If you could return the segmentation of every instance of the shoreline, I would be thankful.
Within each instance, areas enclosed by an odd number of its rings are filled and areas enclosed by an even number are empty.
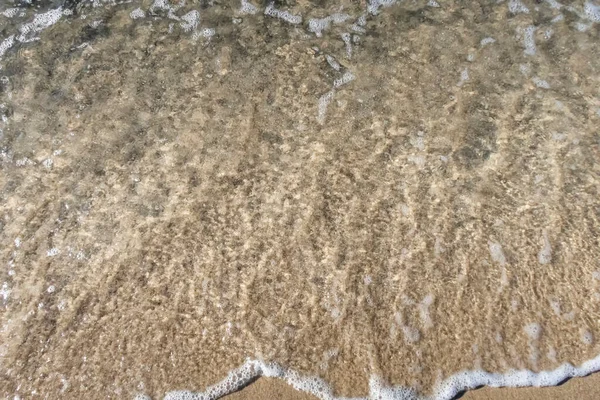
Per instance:
[[[404,400],[452,400],[465,397],[477,400],[482,396],[489,399],[500,399],[509,397],[517,399],[536,399],[537,389],[566,387],[562,390],[572,391],[566,384],[578,378],[591,377],[599,379],[598,356],[581,364],[578,368],[566,363],[555,369],[536,372],[528,370],[514,370],[501,373],[494,373],[472,370],[461,371],[449,376],[440,383],[432,394],[423,394],[408,387],[396,386],[388,386],[376,379],[371,378],[369,382],[369,393],[364,397],[354,397],[362,396],[364,392],[346,392],[338,387],[337,390],[320,378],[305,376],[294,371],[285,369],[275,364],[266,364],[256,360],[248,360],[240,367],[230,371],[226,377],[219,382],[206,388],[203,392],[195,392],[184,390],[169,391],[165,396],[165,400],[184,400],[190,397],[207,398],[229,398],[237,393],[242,399],[275,398],[333,400],[351,398],[355,399]],[[581,381],[571,384],[576,392],[581,392],[584,400],[586,395],[593,395],[595,399],[600,392],[600,384],[595,391]],[[570,398],[558,388],[554,394],[556,399]],[[513,393],[515,389],[529,389],[529,391],[523,390]]]
[[[177,389],[207,390],[191,398],[315,399],[294,387],[328,400],[336,395],[368,395],[370,399],[415,400],[417,391],[448,400],[465,388],[560,385],[555,389],[482,389],[458,395],[462,398],[600,398],[595,378],[564,380],[600,371],[600,231],[598,143],[600,75],[598,21],[588,0],[558,8],[547,2],[406,2],[384,1],[278,2],[273,6],[252,1],[189,2],[142,0],[117,5],[113,0],[81,0],[73,10],[58,6],[61,1],[0,10],[7,37],[0,40],[0,132],[1,261],[5,267],[0,280],[0,397],[96,398],[188,400],[190,392],[170,392]],[[247,357],[277,361],[290,370],[252,360]],[[373,376],[399,386],[385,389]]]
[[[496,388],[484,387],[468,391],[456,396],[454,399],[469,400],[561,400],[577,398],[579,400],[590,400],[600,398],[600,373],[596,372],[584,377],[572,378],[556,386],[546,387]],[[240,390],[224,397],[227,400],[259,400],[270,399],[293,400],[317,400],[317,397],[295,389],[280,379],[262,377]]]

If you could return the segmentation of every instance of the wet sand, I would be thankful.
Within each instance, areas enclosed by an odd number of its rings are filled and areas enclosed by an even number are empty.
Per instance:
[[[393,3],[343,1],[325,4],[296,0],[242,7],[239,1],[177,3],[141,1],[129,4],[89,3],[57,10],[55,3],[3,14],[1,110],[0,239],[1,276],[0,395],[56,398],[162,396],[173,390],[203,391],[249,359],[273,362],[319,380],[313,386],[325,393],[324,382],[339,396],[366,396],[372,380],[426,395],[460,371],[552,370],[567,362],[577,366],[600,355],[600,206],[599,134],[600,42],[594,2],[574,2],[572,7],[533,2],[475,3],[412,1]]]
[[[485,388],[467,392],[459,399],[464,400],[566,400],[570,399],[591,400],[600,398],[600,374],[595,374],[584,378],[573,379],[557,387],[539,388],[497,388],[493,389]],[[264,378],[259,380],[241,391],[225,397],[228,400],[262,400],[269,399],[302,400],[316,400],[316,397],[297,391],[280,381],[275,379]]]

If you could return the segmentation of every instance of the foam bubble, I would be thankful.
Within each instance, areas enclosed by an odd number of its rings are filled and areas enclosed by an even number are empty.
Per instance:
[[[355,77],[351,72],[347,71],[348,72],[345,72],[341,78],[336,79],[333,83],[334,88],[338,88],[354,80],[356,78]]]
[[[428,329],[432,327],[433,323],[429,311],[429,307],[433,304],[434,300],[434,295],[428,294],[423,298],[422,302],[418,305],[421,320],[423,325],[424,329]]]
[[[196,10],[192,10],[186,14],[181,17],[182,21],[180,24],[182,28],[185,32],[188,32],[196,29],[199,23],[200,17],[200,13]]]
[[[346,56],[349,60],[351,58],[352,54],[352,46],[351,37],[350,33],[343,33],[341,36],[346,48]]]
[[[194,31],[193,36],[192,34],[192,39],[196,40],[202,37],[203,38],[209,38],[213,37],[216,33],[215,29],[211,28],[205,28],[199,31]]]
[[[19,8],[9,8],[2,12],[2,16],[3,15],[8,18],[11,18],[17,15],[20,10]]]
[[[330,90],[330,91],[320,97],[318,103],[318,112],[317,121],[322,125],[325,121],[325,117],[327,110],[328,106],[333,98],[334,94],[334,90]]]
[[[590,29],[593,24],[580,21],[579,21],[574,24],[575,29],[579,31],[580,32],[585,32]]]
[[[308,30],[316,34],[317,37],[321,37],[324,30],[328,29],[331,24],[333,23],[337,24],[342,23],[349,19],[351,17],[347,14],[336,13],[321,19],[310,19],[308,23]]]
[[[418,329],[405,325],[401,327],[404,337],[405,341],[408,343],[415,343],[419,341],[421,336],[421,335]]]
[[[523,34],[523,43],[525,48],[524,53],[526,55],[531,55],[529,56],[535,55],[537,50],[534,38],[534,36],[536,29],[534,26],[530,25],[524,29]]]
[[[173,6],[170,4],[169,0],[155,0],[149,10],[153,14],[157,8],[159,10],[167,11],[167,18],[179,21],[181,18],[175,15],[175,10],[176,11],[183,7],[185,3],[184,1],[180,1],[177,5]],[[168,31],[171,32],[171,29]]]
[[[500,344],[503,343],[503,337],[501,333],[500,332],[496,332],[495,337],[496,342]]]
[[[549,27],[544,30],[544,39],[548,40],[551,39],[554,34],[554,30],[550,27]]]
[[[434,245],[434,254],[437,256],[439,256],[446,251],[446,250],[441,239],[440,238],[436,238]]]
[[[433,0],[429,0],[427,4],[428,6],[437,8],[441,6],[440,5],[437,1]]]
[[[363,14],[357,19],[356,24],[357,25],[361,27],[363,27],[365,26],[367,22],[366,18],[366,14]]]
[[[369,399],[374,399],[381,400],[385,399],[404,400],[408,400],[417,399],[418,397],[417,393],[413,389],[400,387],[391,387],[385,383],[385,381],[380,377],[375,375],[370,378],[369,383],[370,394]]]
[[[592,332],[589,330],[585,329],[581,331],[581,340],[584,344],[588,345],[592,345],[594,341],[594,337]]]
[[[64,12],[60,6],[59,8],[51,10],[45,13],[35,15],[35,16],[32,22],[22,25],[18,30],[22,33],[18,36],[17,40],[21,42],[29,42],[37,39],[35,35],[59,21],[64,14],[68,14],[68,11]]]
[[[519,0],[510,0],[508,4],[509,11],[514,14],[520,13],[524,13],[527,14],[530,12],[528,8]]]
[[[302,24],[302,16],[298,15],[294,15],[286,11],[279,10],[274,7],[273,3],[270,3],[266,8],[264,12],[265,15],[284,20],[285,21],[291,24]]]
[[[140,8],[136,8],[129,14],[130,18],[135,20],[136,19],[144,18],[145,16],[145,12]]]
[[[575,312],[576,311],[572,310],[571,311],[563,315],[563,319],[567,321],[572,321],[575,317]]]
[[[150,11],[153,12],[157,9],[162,10],[168,11],[172,9],[168,2],[168,0],[155,0],[151,7],[150,6]]]
[[[246,0],[241,0],[241,6],[239,12],[243,14],[255,14],[259,11],[257,7],[251,3]]]
[[[0,43],[0,60],[3,56],[14,44],[15,35],[11,35],[5,39]]]
[[[367,10],[370,14],[374,15],[378,14],[380,6],[381,7],[387,7],[392,5],[396,3],[397,0],[370,0],[367,6]]]
[[[423,156],[419,155],[409,155],[407,158],[407,160],[415,164],[418,168],[422,169],[425,166],[426,160]]]
[[[529,337],[529,338],[533,340],[537,340],[541,337],[542,331],[543,331],[541,326],[537,323],[528,323],[524,328],[524,330]]]
[[[552,259],[552,249],[547,233],[544,232],[542,239],[543,245],[538,254],[538,262],[543,265],[550,263]],[[544,87],[538,85],[535,80],[537,78],[534,78],[534,83],[539,87]],[[548,86],[547,88],[549,88],[549,84]]]
[[[43,160],[42,165],[47,169],[51,169],[53,165],[53,160],[50,158]]]
[[[546,4],[547,2],[549,6],[554,9],[560,9],[562,8],[562,4],[555,0],[546,0]]]
[[[330,66],[331,67],[335,70],[340,72],[341,66],[334,57],[330,56],[331,55],[326,55],[326,60]]]
[[[480,42],[480,45],[481,47],[486,46],[486,45],[495,43],[496,41],[494,38],[490,37],[485,37],[487,38],[483,38]]]
[[[469,75],[468,68],[466,68],[461,71],[460,79],[458,83],[456,85],[460,87],[463,86],[465,82],[469,80]]]
[[[584,13],[585,17],[591,21],[596,22],[600,22],[600,5],[596,5],[592,3],[592,2],[588,0],[585,4],[584,7]]]
[[[561,309],[560,302],[557,300],[549,300],[549,303],[555,314],[555,315],[560,316],[561,316]]]
[[[60,252],[60,250],[59,249],[55,247],[56,248],[52,248],[47,251],[47,256],[49,257],[53,257],[59,254]]]
[[[360,25],[359,22],[362,17],[360,17],[358,21],[351,26],[351,29],[355,32],[362,34],[366,33],[366,29],[362,27],[364,26],[362,25]]]
[[[1,289],[0,287],[0,296],[4,301],[8,300],[9,296],[12,291],[9,287],[7,282],[4,282],[2,285]]]
[[[498,242],[494,242],[490,241],[488,244],[489,248],[489,251],[492,258],[492,260],[496,262],[502,266],[505,266],[507,262],[501,246]]]

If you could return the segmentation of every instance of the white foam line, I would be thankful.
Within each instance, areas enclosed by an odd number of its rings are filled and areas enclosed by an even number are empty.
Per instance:
[[[483,386],[497,387],[542,387],[555,386],[568,378],[581,377],[600,370],[600,355],[595,358],[587,361],[577,368],[568,362],[553,370],[547,371],[535,372],[528,370],[512,370],[505,373],[491,373],[479,370],[470,370],[462,371],[449,377],[436,387],[432,396],[421,396],[413,389],[400,386],[393,387],[386,385],[384,381],[376,376],[372,376],[369,382],[369,395],[365,398],[354,398],[358,400],[450,400],[463,391],[470,390]],[[331,388],[325,381],[319,378],[303,375],[293,370],[285,368],[275,363],[268,363],[258,360],[248,360],[240,367],[233,370],[220,382],[207,388],[204,392],[174,391],[167,393],[163,400],[213,400],[238,390],[260,377],[268,377],[281,379],[296,389],[312,394],[322,400],[350,400],[347,398],[335,397]]]
[[[334,88],[338,88],[354,80],[355,76],[350,72],[348,71],[344,73],[342,77],[335,80],[334,79],[333,86]]]
[[[3,56],[14,44],[15,35],[11,35],[0,43],[0,61]]]
[[[370,0],[367,6],[367,10],[370,14],[375,15],[379,13],[379,8],[382,7],[387,7],[392,5],[396,3],[398,1],[396,0]]]
[[[325,122],[325,118],[328,106],[332,100],[335,93],[335,90],[331,89],[333,90],[331,90],[320,97],[318,103],[318,113],[317,120],[319,124],[323,124]]]
[[[19,8],[9,8],[2,12],[1,14],[5,16],[5,17],[12,18],[18,14],[21,9]]]
[[[559,10],[563,7],[561,3],[560,3],[556,0],[545,0],[551,8]]]
[[[200,19],[200,14],[197,10],[193,10],[181,17],[182,22],[180,22],[180,24],[182,28],[185,32],[189,32],[193,30],[195,31],[199,23]]]
[[[132,11],[131,11],[129,15],[131,19],[136,19],[143,18],[145,17],[145,13],[141,8],[137,8]]]
[[[522,13],[529,14],[530,10],[519,0],[510,0],[508,4],[509,11],[514,14]]]
[[[331,67],[332,68],[337,71],[340,71],[341,67],[341,66],[334,57],[330,55],[326,55],[326,60]]]
[[[279,10],[274,7],[273,3],[270,3],[265,9],[264,13],[265,15],[281,19],[291,24],[297,25],[302,23],[302,15],[294,15],[286,11]]]
[[[254,5],[246,0],[242,0],[241,2],[241,6],[239,10],[240,14],[255,14],[260,10]]]
[[[33,21],[22,26],[18,30],[22,33],[17,38],[18,41],[23,42],[29,42],[38,39],[35,35],[59,21],[64,14],[70,14],[69,10],[63,11],[62,7],[57,7],[59,8],[48,11],[44,13],[35,15]]]
[[[592,3],[592,2],[588,0],[585,4],[584,7],[584,13],[587,19],[591,21],[596,23],[600,22],[600,5],[596,5]]]

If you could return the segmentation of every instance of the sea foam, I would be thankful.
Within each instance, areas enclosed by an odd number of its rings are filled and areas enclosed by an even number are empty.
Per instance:
[[[286,11],[279,10],[274,7],[273,3],[270,3],[265,9],[264,13],[265,15],[280,19],[294,25],[301,24],[302,22],[302,16],[298,15],[294,15]]]
[[[569,378],[581,377],[600,370],[600,355],[576,367],[569,363],[565,363],[553,370],[534,372],[530,370],[512,370],[502,373],[493,373],[481,370],[464,370],[453,375],[440,382],[434,390],[432,396],[424,396],[417,393],[414,389],[400,386],[388,386],[383,379],[376,375],[372,375],[369,381],[369,395],[363,399],[394,400],[450,400],[460,393],[469,390],[482,386],[497,387],[541,387],[554,386]],[[313,395],[322,400],[342,400],[343,398],[334,396],[331,387],[323,380],[318,377],[303,375],[293,370],[285,368],[275,363],[269,363],[259,360],[249,360],[240,367],[231,371],[222,381],[207,388],[204,392],[176,391],[169,392],[163,399],[168,400],[213,400],[240,389],[259,377],[267,377],[281,379],[296,389]]]
[[[317,37],[321,37],[324,30],[328,29],[331,24],[337,24],[342,23],[351,18],[348,14],[337,13],[321,19],[310,19],[308,22],[308,30],[316,34]]]

